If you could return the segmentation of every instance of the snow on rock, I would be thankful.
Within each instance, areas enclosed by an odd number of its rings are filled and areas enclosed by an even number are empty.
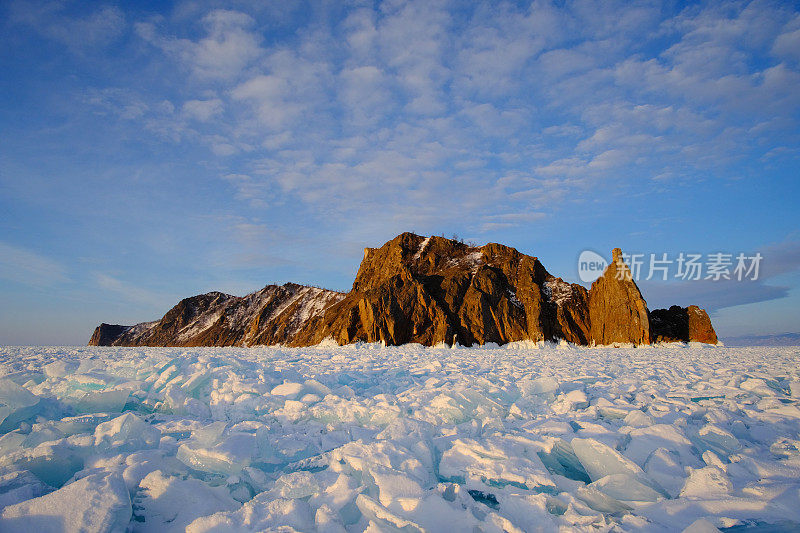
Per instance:
[[[338,347],[335,343],[306,348],[0,348],[0,530],[182,531],[234,531],[293,530],[306,532],[445,531],[710,531],[728,528],[792,531],[800,528],[800,351],[796,348],[735,348],[668,345],[639,349],[588,348],[531,343],[451,349],[365,344]]]
[[[123,481],[117,474],[93,474],[73,482],[54,492],[13,505],[6,507],[0,516],[0,531],[71,532],[105,532],[124,531],[131,520],[132,512],[130,497]]]
[[[573,298],[573,287],[569,283],[565,282],[559,278],[552,278],[543,284],[543,291],[547,299],[558,306],[561,306]]]
[[[418,260],[419,259],[426,248],[431,239],[430,235],[423,240],[414,256],[414,260]]]

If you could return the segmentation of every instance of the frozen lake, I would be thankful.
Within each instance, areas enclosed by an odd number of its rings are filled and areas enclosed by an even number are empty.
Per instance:
[[[367,345],[302,348],[206,348],[4,347],[0,352],[0,530],[175,531],[258,531],[289,527],[280,531],[555,531],[559,529],[593,531],[707,531],[796,531],[800,526],[800,347],[733,348],[698,346],[593,349],[551,345],[515,344],[502,347],[466,348]]]

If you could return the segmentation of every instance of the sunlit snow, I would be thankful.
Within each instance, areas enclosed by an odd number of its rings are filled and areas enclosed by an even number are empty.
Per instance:
[[[0,348],[0,530],[259,531],[282,527],[307,532],[436,531],[688,531],[796,531],[800,524],[800,348],[733,348],[675,345],[640,348],[579,348],[567,345],[518,343],[502,347],[466,348],[364,345],[302,348]]]

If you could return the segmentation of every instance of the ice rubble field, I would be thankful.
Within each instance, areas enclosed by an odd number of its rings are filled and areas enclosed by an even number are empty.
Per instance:
[[[0,531],[266,531],[609,531],[797,531],[800,524],[800,348],[730,348],[674,345],[666,347],[589,349],[566,346],[515,344],[503,347],[463,348],[383,347],[379,345],[304,348],[0,348]]]

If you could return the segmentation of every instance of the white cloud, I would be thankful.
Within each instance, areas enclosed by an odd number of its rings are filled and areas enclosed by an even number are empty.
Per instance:
[[[300,106],[293,106],[289,103],[292,93],[289,82],[284,78],[272,75],[259,75],[236,87],[232,92],[233,97],[240,100],[247,100],[252,101],[262,122],[276,128],[293,118],[301,112]]]
[[[280,133],[285,127],[295,125],[304,117],[311,117],[317,109],[325,100],[324,88],[329,84],[328,65],[324,62],[307,59],[295,53],[284,50],[277,50],[264,60],[266,72],[253,77],[233,88],[230,94],[234,100],[246,102],[252,106],[261,125],[266,127],[269,133]]]
[[[205,122],[223,113],[224,105],[221,99],[215,98],[214,99],[204,100],[189,100],[183,104],[182,109],[183,113],[190,118],[204,122]]]
[[[610,149],[594,156],[592,160],[587,165],[589,169],[598,170],[606,170],[619,168],[631,160],[631,156],[629,152],[619,149]]]
[[[265,38],[270,21],[258,12],[211,11],[202,17],[203,35],[187,40],[180,24],[161,21],[138,24],[139,33],[191,72],[180,113],[152,118],[153,102],[127,106],[129,116],[138,112],[159,135],[206,144],[222,167],[221,173],[248,177],[228,180],[235,198],[255,208],[296,203],[340,224],[396,227],[402,221],[424,230],[423,220],[486,231],[531,221],[523,218],[490,218],[502,213],[551,213],[559,203],[589,200],[600,181],[616,190],[681,187],[697,178],[699,171],[715,172],[742,160],[743,155],[786,157],[792,152],[774,150],[796,127],[800,79],[792,48],[800,17],[771,2],[714,3],[677,8],[646,2],[587,3],[474,6],[455,11],[447,3],[411,0],[336,11],[294,28],[290,35]]]
[[[200,78],[221,79],[231,79],[242,75],[246,67],[262,55],[263,51],[260,47],[261,36],[251,29],[255,22],[249,15],[236,11],[219,9],[209,12],[202,20],[202,24],[206,31],[206,36],[196,41],[188,39],[179,39],[161,36],[155,24],[148,21],[136,24],[137,33],[147,41],[177,58]]]
[[[149,136],[154,135],[163,140],[175,143],[183,142],[188,139],[197,139],[201,138],[197,131],[188,125],[187,120],[192,111],[203,113],[191,104],[180,113],[176,113],[174,104],[168,100],[147,100],[149,95],[140,93],[130,89],[116,88],[107,88],[102,90],[88,89],[83,96],[85,103],[89,105],[94,114],[115,116],[131,124],[135,124]]]
[[[363,66],[344,70],[339,75],[340,81],[338,85],[339,97],[349,115],[352,125],[361,126],[377,123],[394,111],[395,106],[392,100],[392,93],[387,89],[388,82],[383,72],[375,66]]]
[[[772,49],[772,53],[778,57],[787,60],[796,64],[800,64],[800,15],[794,17],[787,23],[782,32],[775,40]]]
[[[65,14],[67,3],[62,1],[25,1],[13,2],[10,7],[10,21],[14,24],[24,24],[34,28],[37,32],[46,37],[62,43],[74,51],[84,53],[110,44],[121,36],[127,25],[125,15],[117,6],[101,6],[82,17]]]
[[[109,88],[101,90],[89,90],[85,96],[86,102],[95,108],[96,112],[105,114],[110,113],[114,114],[125,120],[131,120],[140,119],[150,112],[151,108],[141,97],[134,92],[130,90],[115,88]]]

